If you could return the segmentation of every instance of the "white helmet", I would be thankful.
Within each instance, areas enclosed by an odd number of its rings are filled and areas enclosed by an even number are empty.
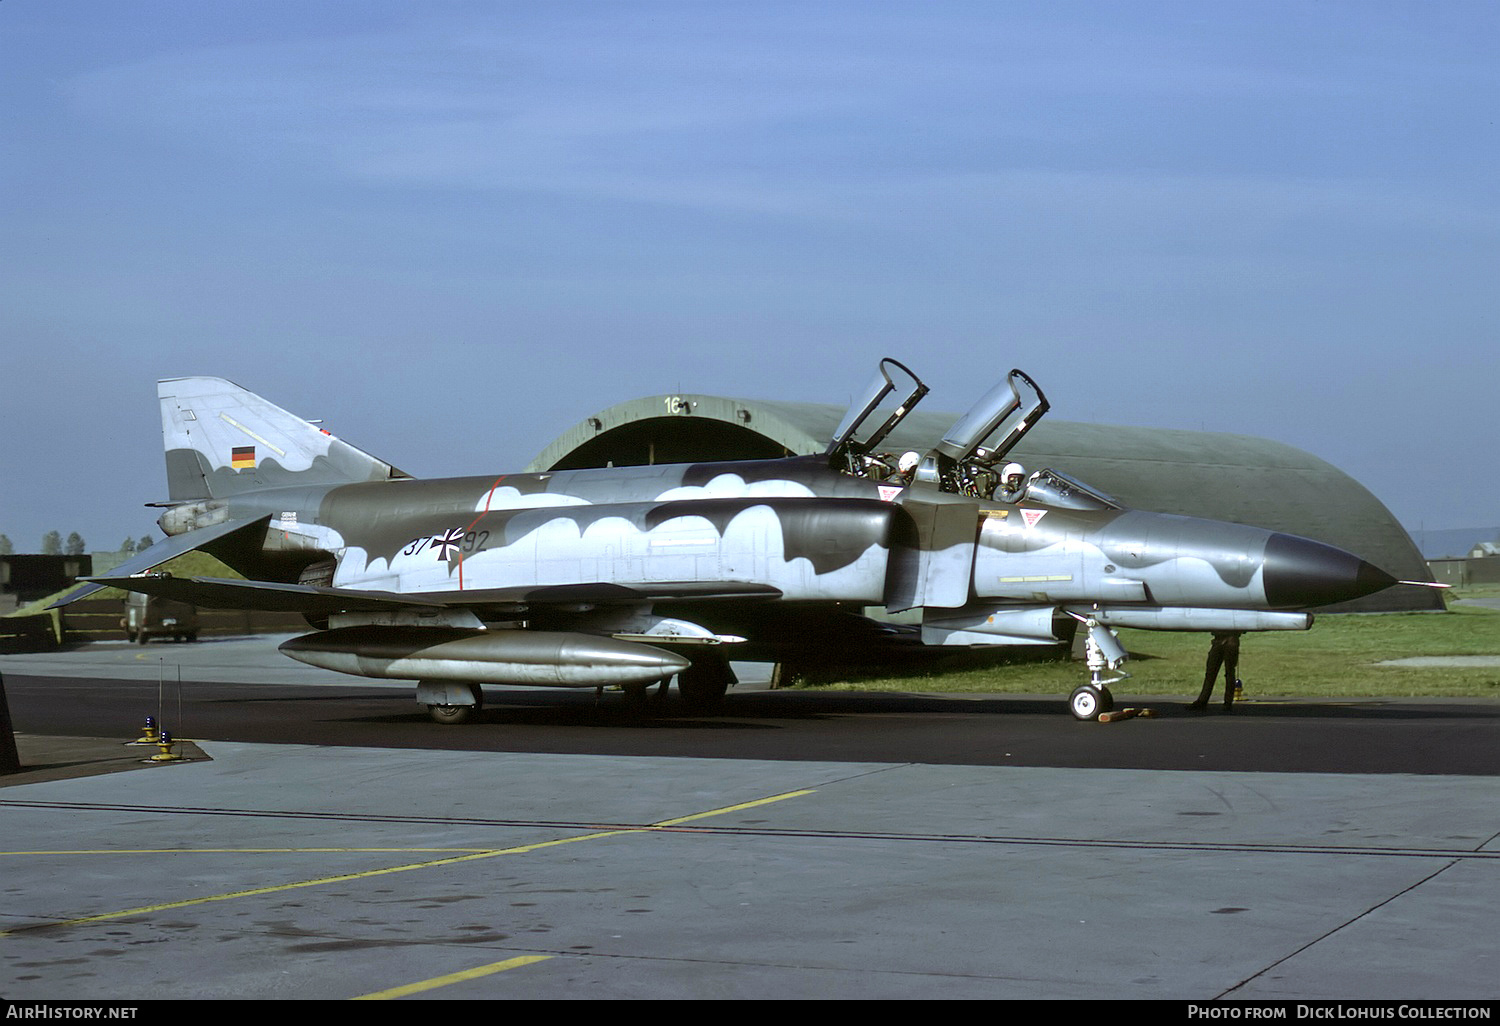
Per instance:
[[[906,451],[900,457],[898,463],[898,470],[903,474],[909,474],[914,472],[920,461],[920,457],[918,453],[914,451]]]
[[[1014,489],[1019,486],[1026,476],[1025,468],[1017,462],[1011,462],[1004,467],[1001,474],[1001,478],[1008,488]]]

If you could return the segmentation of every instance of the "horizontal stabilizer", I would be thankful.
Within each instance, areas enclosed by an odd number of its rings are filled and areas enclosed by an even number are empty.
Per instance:
[[[269,516],[254,519],[230,521],[192,531],[156,542],[143,552],[113,569],[108,577],[87,578],[88,583],[47,608],[58,608],[92,595],[107,587],[119,587],[125,590],[137,590],[119,582],[131,579],[134,575],[143,574],[172,559],[239,531],[269,523]]]
[[[321,615],[346,611],[367,612],[416,607],[439,608],[449,604],[423,596],[410,596],[387,592],[332,588],[301,584],[212,578],[196,578],[149,574],[140,576],[92,578],[93,583],[208,608],[293,612]]]

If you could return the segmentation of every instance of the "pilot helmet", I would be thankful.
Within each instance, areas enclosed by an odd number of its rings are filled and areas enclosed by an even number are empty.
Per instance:
[[[898,463],[898,470],[903,474],[910,474],[915,471],[920,461],[920,457],[918,453],[914,451],[906,451],[900,457]]]
[[[1003,467],[1001,478],[1007,488],[1014,490],[1020,487],[1026,476],[1025,468],[1020,463],[1012,462]]]

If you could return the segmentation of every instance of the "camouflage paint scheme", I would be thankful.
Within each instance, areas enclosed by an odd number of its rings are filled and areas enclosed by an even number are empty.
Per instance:
[[[1131,510],[1051,469],[1023,477],[1003,456],[1048,407],[1039,389],[1017,370],[961,420],[909,475],[876,446],[927,391],[907,369],[889,359],[821,457],[418,480],[228,381],[202,377],[163,380],[159,387],[170,497],[160,523],[170,538],[98,582],[210,606],[298,610],[323,630],[282,646],[292,657],[346,672],[421,680],[418,699],[453,720],[480,702],[479,684],[620,685],[632,691],[676,675],[684,695],[711,703],[731,680],[726,657],[789,659],[815,645],[826,657],[865,657],[867,646],[1058,644],[1081,623],[1089,632],[1092,679],[1076,714],[1086,718],[1108,707],[1107,673],[1123,660],[1110,624],[1185,630],[1306,629],[1312,618],[1299,610],[1367,594],[1396,582],[1369,563],[1325,544],[1247,526]],[[210,551],[249,579],[244,582],[174,578],[147,571],[194,547]],[[862,617],[868,607],[921,611],[921,630],[887,627]]]

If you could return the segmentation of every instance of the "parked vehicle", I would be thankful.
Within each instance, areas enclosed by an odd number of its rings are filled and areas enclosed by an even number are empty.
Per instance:
[[[130,593],[125,600],[125,612],[121,624],[129,640],[145,645],[151,637],[172,637],[179,641],[197,641],[199,627],[197,607],[186,603],[149,596],[142,593]]]

